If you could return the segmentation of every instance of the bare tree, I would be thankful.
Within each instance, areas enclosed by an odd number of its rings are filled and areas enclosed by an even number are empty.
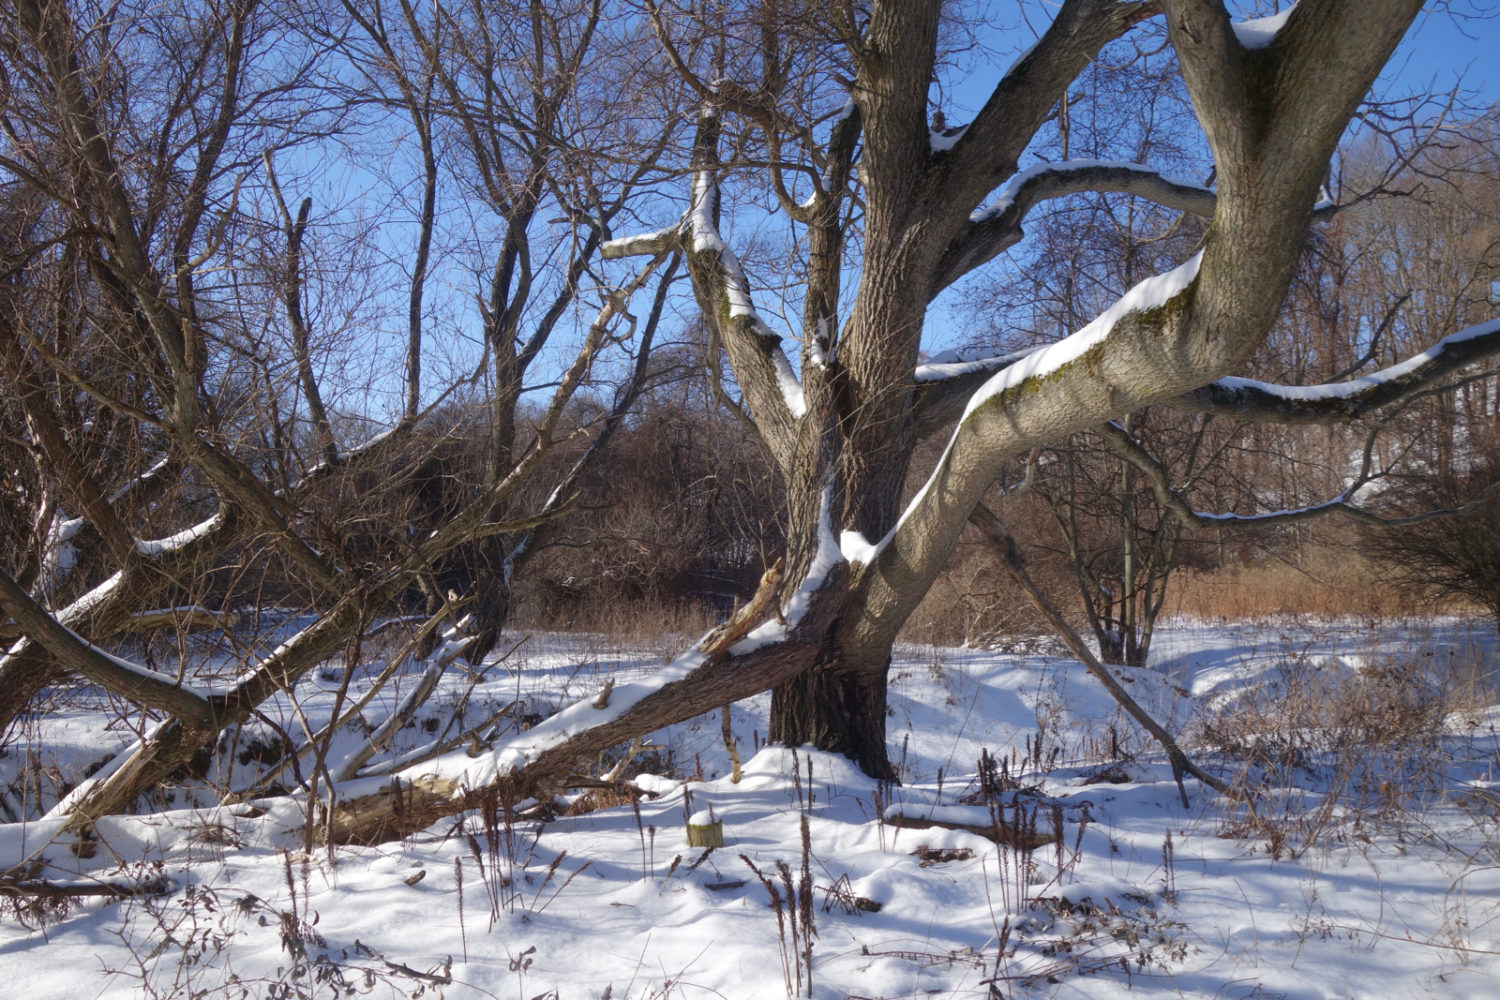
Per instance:
[[[377,616],[454,554],[503,534],[517,539],[565,510],[581,465],[565,465],[535,506],[516,503],[559,440],[580,434],[602,448],[600,425],[570,428],[564,419],[574,398],[611,352],[623,354],[621,390],[601,426],[616,426],[638,388],[675,266],[666,253],[613,282],[591,268],[593,251],[650,163],[567,174],[549,156],[527,161],[524,190],[501,170],[489,191],[563,211],[571,238],[532,256],[523,220],[505,203],[497,270],[514,269],[514,283],[546,293],[537,316],[531,291],[491,300],[513,312],[503,334],[486,339],[490,357],[526,338],[533,358],[560,322],[577,332],[571,355],[557,355],[526,436],[513,433],[480,482],[434,527],[372,546],[368,525],[413,478],[431,446],[432,421],[422,408],[456,388],[422,379],[436,324],[428,303],[438,222],[437,124],[484,129],[469,150],[541,144],[576,164],[590,154],[585,127],[599,112],[575,105],[597,91],[577,79],[601,12],[598,3],[562,13],[533,5],[523,53],[556,55],[565,65],[512,56],[522,38],[493,38],[480,73],[546,82],[549,118],[507,119],[474,107],[451,75],[484,31],[442,21],[433,28],[407,9],[401,50],[381,23],[360,22],[377,55],[362,63],[321,35],[293,31],[295,10],[253,0],[225,0],[178,13],[154,6],[68,4],[26,0],[0,13],[0,48],[6,63],[0,158],[9,205],[3,306],[17,333],[2,348],[12,446],[24,454],[12,517],[29,518],[32,538],[0,570],[0,605],[20,639],[0,662],[7,723],[42,685],[69,671],[139,706],[155,720],[138,741],[66,800],[75,827],[123,808],[338,649],[352,647]],[[365,130],[390,127],[392,106],[415,128],[415,211],[390,220],[411,236],[411,264],[386,271],[404,274],[403,371],[394,415],[371,408],[339,421],[335,399],[359,390],[321,353],[359,323],[381,317],[329,269],[372,248],[317,237],[314,199],[296,196],[321,154]],[[218,591],[228,606],[269,592],[302,600],[313,623],[268,652],[250,652],[233,682],[211,688],[103,652],[101,646],[140,611]],[[361,106],[321,72],[381,66],[396,96]],[[495,416],[515,420],[520,374],[487,387],[509,401]],[[388,421],[381,433],[348,439],[343,428],[373,419]],[[645,131],[645,149],[665,142],[674,125],[656,120]],[[656,294],[640,317],[630,303],[655,280]],[[331,771],[320,761],[322,780],[352,777],[358,766]],[[434,678],[452,654],[424,665]],[[377,489],[353,485],[381,471]]]
[[[705,102],[695,152],[693,202],[680,223],[651,237],[607,246],[616,256],[682,246],[688,253],[695,291],[731,364],[745,402],[789,486],[792,541],[783,601],[785,654],[812,664],[775,693],[771,737],[844,751],[871,773],[885,773],[885,688],[891,641],[955,545],[971,509],[1010,457],[1158,400],[1252,416],[1289,411],[1308,416],[1351,400],[1347,391],[1295,395],[1215,383],[1249,357],[1270,332],[1291,279],[1337,144],[1367,90],[1421,5],[1410,0],[1377,5],[1303,2],[1273,21],[1236,26],[1222,3],[1200,0],[1157,3],[1065,2],[1037,43],[1003,74],[974,120],[955,129],[930,127],[941,14],[938,4],[839,5],[814,21],[841,44],[849,67],[848,105],[821,120],[789,83],[796,44],[786,27],[797,4],[763,4],[758,27],[739,54],[688,53],[681,40],[691,35],[679,7],[652,4],[650,10],[667,52]],[[1209,219],[1201,251],[1166,274],[1147,279],[1073,336],[1025,357],[933,373],[917,366],[927,309],[943,289],[1019,240],[1027,211],[1049,198],[1082,190],[1131,194]],[[1086,66],[1112,41],[1163,21],[1215,167],[1214,187],[1171,181],[1150,166],[1090,161],[1019,165],[1028,148]],[[769,188],[807,246],[807,283],[795,366],[721,229],[719,190],[738,163],[723,152],[730,120],[765,137]],[[1494,350],[1495,332],[1486,328],[1399,381],[1384,379],[1355,406],[1396,398],[1466,353]],[[919,436],[957,420],[939,467],[907,502],[906,459]],[[842,258],[857,247],[860,272],[845,310]],[[858,241],[846,221],[858,205]],[[750,32],[725,31],[731,44]]]
[[[420,143],[423,212],[433,212],[440,145],[446,166],[466,198],[456,207],[470,233],[482,234],[482,250],[467,261],[480,309],[486,432],[481,482],[488,488],[506,476],[527,442],[520,416],[521,397],[538,382],[533,370],[595,271],[599,247],[639,192],[664,177],[663,155],[678,132],[669,79],[640,65],[641,46],[618,20],[608,23],[601,0],[578,0],[562,4],[464,2],[390,11],[349,2],[344,6],[363,36],[351,53],[353,65],[370,67],[352,88],[362,98],[376,93],[403,109]],[[511,578],[537,548],[525,533],[487,538],[466,553],[478,629],[468,654],[477,661],[493,648],[511,604]],[[607,438],[633,399],[634,390],[624,391],[603,434]],[[423,242],[413,263],[419,275],[428,268],[431,247]],[[421,324],[421,303],[415,282],[411,311],[413,328]],[[570,493],[568,484],[559,484],[553,505]]]

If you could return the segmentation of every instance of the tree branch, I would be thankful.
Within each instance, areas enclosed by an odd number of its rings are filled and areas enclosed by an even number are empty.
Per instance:
[[[1038,349],[1027,349],[1009,354],[975,360],[950,363],[930,363],[916,368],[913,407],[915,430],[918,437],[925,437],[948,428],[960,417],[972,396],[996,373],[1022,360]]]
[[[1045,34],[1001,78],[977,116],[947,154],[936,156],[932,169],[944,176],[944,198],[957,212],[968,213],[1002,180],[1014,173],[1023,150],[1084,67],[1109,43],[1143,20],[1160,13],[1160,3],[1113,0],[1065,0]],[[966,221],[962,215],[945,222],[948,232],[957,234]]]
[[[1172,401],[1171,405],[1188,410],[1221,414],[1238,419],[1287,424],[1352,420],[1417,393],[1460,368],[1500,354],[1500,318],[1463,329],[1437,342],[1431,348],[1402,362],[1355,380],[1308,386],[1289,386],[1235,377],[1220,379]]]
[[[1020,586],[1027,597],[1084,665],[1090,674],[1102,683],[1118,704],[1160,744],[1167,753],[1185,807],[1189,805],[1181,774],[1188,773],[1218,793],[1241,797],[1222,781],[1204,771],[1191,761],[1176,743],[1175,738],[1134,700],[1109,670],[1098,659],[1064,617],[1041,593],[1026,570],[1019,550],[1005,525],[984,504],[977,504],[969,518],[970,523],[978,527],[998,550],[1007,573]]]
[[[1023,224],[1029,212],[1041,202],[1080,193],[1122,193],[1205,218],[1212,216],[1217,195],[1206,186],[1171,180],[1151,168],[1132,163],[1082,160],[1033,166],[1014,175],[988,207],[971,214],[969,225],[943,252],[931,291],[934,298],[951,284],[1021,241],[1024,235]]]
[[[1210,514],[1196,511],[1179,492],[1171,487],[1167,470],[1136,441],[1118,425],[1111,423],[1096,428],[1107,448],[1113,453],[1146,475],[1157,501],[1180,523],[1200,528],[1221,529],[1237,527],[1263,528],[1307,521],[1331,514],[1339,514],[1367,523],[1388,527],[1399,527],[1417,524],[1434,518],[1466,514],[1482,506],[1490,496],[1500,492],[1500,483],[1493,484],[1473,500],[1458,507],[1434,509],[1403,517],[1386,517],[1370,509],[1354,505],[1350,500],[1375,478],[1365,471],[1337,497],[1319,504],[1261,514],[1245,515],[1228,513]]]
[[[0,607],[25,633],[33,638],[66,667],[111,692],[143,705],[163,710],[193,725],[204,726],[211,722],[216,712],[209,700],[165,676],[108,655],[82,639],[34,601],[5,571],[0,570]]]

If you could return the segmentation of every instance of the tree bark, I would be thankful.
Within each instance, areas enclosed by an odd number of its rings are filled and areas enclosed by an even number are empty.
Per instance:
[[[855,662],[830,650],[821,654],[810,669],[773,690],[768,740],[793,746],[805,745],[845,755],[872,777],[890,780],[897,778],[887,756],[886,731],[889,655],[866,662]]]

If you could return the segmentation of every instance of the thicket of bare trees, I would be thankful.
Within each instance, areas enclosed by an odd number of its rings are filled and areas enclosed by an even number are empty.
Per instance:
[[[1277,25],[1239,26],[1218,0],[1065,0],[1024,53],[976,69],[990,93],[971,118],[934,87],[950,47],[982,46],[983,27],[934,2],[614,2],[288,5],[278,0],[209,0],[181,12],[150,4],[20,0],[0,13],[4,312],[4,524],[19,527],[0,567],[0,601],[12,642],[0,663],[0,726],[10,727],[42,688],[71,673],[139,707],[152,725],[63,805],[76,829],[120,809],[337,652],[354,664],[372,624],[421,602],[410,666],[434,678],[453,657],[492,652],[529,567],[594,559],[589,575],[636,574],[630,558],[669,537],[738,582],[770,564],[753,599],[683,656],[651,691],[612,708],[603,696],[588,726],[543,722],[518,743],[411,767],[352,799],[339,792],[369,755],[331,766],[320,753],[303,789],[326,836],[364,839],[418,827],[504,784],[513,795],[557,787],[583,759],[665,724],[773,688],[771,738],[845,752],[869,773],[886,775],[885,691],[892,644],[976,517],[996,540],[1015,511],[992,491],[1039,468],[1103,650],[1138,661],[1184,527],[1299,522],[1314,510],[1270,514],[1263,481],[1202,475],[1208,461],[1255,420],[1313,428],[1275,437],[1302,455],[1325,421],[1373,418],[1399,452],[1417,436],[1403,425],[1445,379],[1500,349],[1500,330],[1475,297],[1439,322],[1373,319],[1441,312],[1446,278],[1411,267],[1386,291],[1339,303],[1301,364],[1262,354],[1337,296],[1340,254],[1365,253],[1331,227],[1306,265],[1310,226],[1336,226],[1394,179],[1382,171],[1329,187],[1329,168],[1365,95],[1421,5],[1415,0],[1305,0]],[[270,600],[310,622],[269,652],[246,652],[233,683],[209,689],[103,651],[147,612],[210,625]],[[1005,353],[956,364],[920,365],[930,310],[940,294],[1023,242],[1039,228],[1022,293],[1048,293]],[[656,351],[681,273],[702,315],[707,388],[675,400],[668,372],[683,359]],[[1390,457],[1372,444],[1364,472],[1321,454],[1332,509],[1365,509],[1350,487]],[[1118,129],[1091,92],[1121,93],[1102,63],[1145,74],[1126,93],[1135,124]],[[923,441],[944,441],[925,483],[911,475]]]
[[[246,0],[167,8],[26,0],[0,13],[5,221],[7,520],[15,526],[0,589],[15,643],[0,662],[0,728],[9,728],[40,689],[71,671],[159,718],[123,756],[69,799],[75,824],[123,808],[336,651],[355,657],[364,631],[414,589],[426,594],[427,634],[459,622],[455,601],[475,602],[477,627],[432,654],[481,656],[506,616],[506,592],[539,527],[566,511],[591,463],[640,390],[676,264],[666,254],[632,269],[599,270],[597,250],[630,197],[663,176],[655,161],[675,133],[671,86],[640,70],[639,34],[595,4],[318,9]],[[228,625],[246,603],[305,610],[312,623],[268,653],[249,653],[230,687],[205,690],[100,650],[154,608],[187,623]],[[541,376],[530,367],[553,338],[566,340]],[[457,462],[453,450],[480,439],[479,461]],[[599,401],[586,422],[576,418],[581,392]]]

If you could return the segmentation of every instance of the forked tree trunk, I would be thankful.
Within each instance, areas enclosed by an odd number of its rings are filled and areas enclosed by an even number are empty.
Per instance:
[[[925,312],[939,291],[1021,238],[1024,213],[1020,161],[1080,72],[1112,41],[1161,9],[1154,3],[1066,0],[1039,41],[1003,76],[984,106],[951,145],[935,145],[928,116],[942,4],[876,0],[852,52],[857,68],[849,113],[839,117],[828,144],[848,157],[811,155],[821,179],[805,203],[794,200],[775,173],[778,201],[836,261],[846,235],[838,226],[857,131],[862,198],[859,287],[846,320],[838,317],[840,266],[809,269],[799,368],[786,355],[783,336],[754,309],[753,289],[719,229],[719,115],[724,108],[766,129],[792,133],[762,101],[775,85],[711,87],[696,77],[670,44],[668,24],[652,19],[671,56],[706,101],[694,147],[692,207],[672,229],[611,244],[606,257],[685,250],[699,306],[730,363],[742,400],[789,485],[789,579],[819,583],[808,555],[847,530],[880,545],[848,568],[850,587],[820,634],[813,675],[785,678],[773,697],[772,737],[847,752],[872,773],[884,773],[884,673],[896,633],[947,561],[973,508],[1008,458],[1147,405],[1195,391],[1234,370],[1264,339],[1292,277],[1322,181],[1341,133],[1420,6],[1419,0],[1302,3],[1266,47],[1245,46],[1219,0],[1164,0],[1168,35],[1218,169],[1209,204],[1183,207],[1212,217],[1200,255],[1136,287],[1071,347],[1035,356],[1018,373],[969,398],[979,384],[951,383],[961,404],[948,409],[942,386],[918,389],[917,366]],[[903,476],[919,427],[934,412],[958,423],[926,486],[901,510]],[[1018,185],[999,200],[1009,208],[980,211],[1007,175]],[[1057,197],[1073,189],[1073,171],[1099,170],[1092,162],[1057,173]]]

